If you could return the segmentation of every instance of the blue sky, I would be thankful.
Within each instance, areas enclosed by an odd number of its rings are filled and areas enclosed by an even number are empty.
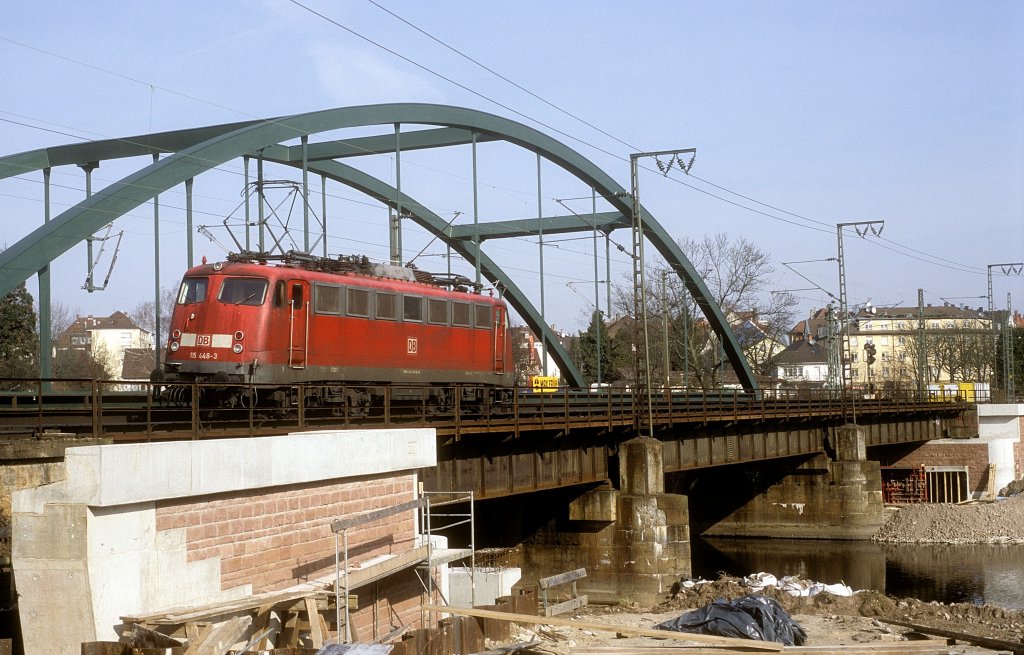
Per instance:
[[[810,286],[779,263],[836,256],[835,223],[885,219],[884,240],[844,238],[850,303],[915,304],[919,287],[929,303],[985,304],[987,264],[1024,261],[1024,4],[1016,2],[705,3],[519,2],[421,2],[377,0],[379,5],[615,138],[610,138],[467,61],[366,0],[304,1],[304,5],[423,66],[402,60],[289,1],[257,2],[179,3],[10,3],[0,30],[4,96],[0,104],[0,156],[60,144],[377,102],[430,102],[473,107],[532,125],[569,144],[627,186],[629,153],[696,146],[695,178],[664,179],[652,171],[641,174],[642,201],[674,236],[695,238],[719,232],[752,240],[771,255],[777,268],[773,289],[800,289]],[[131,307],[152,297],[152,212],[144,206],[116,223],[126,238],[107,292],[88,294],[80,289],[87,264],[83,245],[54,264],[55,300],[94,315]],[[480,148],[481,221],[533,217],[537,214],[535,158],[513,148],[497,145]],[[472,214],[468,148],[451,153],[402,156],[402,187],[446,217],[465,223]],[[592,252],[587,241],[568,241],[545,248],[547,320],[575,331],[589,310],[586,300],[566,285],[592,293]],[[344,188],[330,190],[331,252],[387,257],[386,211]],[[40,174],[0,181],[5,242],[11,244],[42,222]],[[174,287],[184,268],[184,194],[179,189],[161,197],[162,285]],[[196,181],[197,222],[218,225],[240,202],[240,160],[231,172],[212,174]],[[536,243],[518,239],[487,248],[536,299],[538,292]],[[541,170],[544,214],[565,213],[556,200],[590,195],[588,190],[550,166]],[[80,170],[54,172],[56,213],[82,197],[85,182]],[[835,263],[798,264],[799,271],[833,293],[838,286]],[[995,277],[996,306],[1012,292],[1015,306],[1024,307],[1024,277]],[[99,189],[141,166],[142,162],[105,163],[93,175]],[[434,244],[417,263],[423,268],[444,269],[443,249]],[[405,237],[407,258],[426,246],[430,238],[410,230]],[[364,167],[388,180],[394,162],[379,156]],[[802,310],[825,304],[824,292],[800,291]],[[623,283],[629,264],[621,255],[613,261],[613,282]],[[197,252],[218,259],[218,248],[197,235]],[[567,201],[577,212],[590,211],[588,201]],[[628,246],[628,233],[612,234]]]

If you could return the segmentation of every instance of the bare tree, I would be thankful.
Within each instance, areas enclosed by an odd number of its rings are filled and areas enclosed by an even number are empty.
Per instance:
[[[797,302],[791,294],[773,294],[769,292],[774,269],[769,255],[755,244],[742,237],[733,241],[724,232],[697,239],[682,238],[677,243],[704,281],[712,297],[733,327],[740,345],[755,375],[768,375],[772,358],[784,344],[786,332],[792,323]],[[664,295],[661,288],[661,271],[668,267],[663,263],[652,266],[646,274],[651,369],[653,378],[664,379],[665,337],[664,324],[668,323],[668,360],[672,384],[686,383],[707,389],[721,384],[724,369],[728,364],[720,341],[682,281],[672,271],[667,275]],[[625,314],[633,314],[632,284],[616,289],[616,307]]]
[[[156,334],[156,319],[157,313],[154,301],[150,300],[137,304],[128,314],[137,325],[151,334]],[[161,324],[165,329],[170,323],[170,319],[173,312],[177,297],[177,289],[163,287],[160,294],[160,318]]]

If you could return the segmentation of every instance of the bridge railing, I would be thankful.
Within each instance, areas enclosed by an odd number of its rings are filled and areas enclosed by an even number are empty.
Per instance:
[[[430,426],[445,434],[467,434],[502,431],[510,432],[632,426],[644,431],[652,422],[656,427],[735,420],[784,420],[815,416],[855,422],[859,415],[964,406],[965,398],[923,397],[911,391],[891,390],[887,393],[851,393],[838,397],[819,390],[774,390],[755,395],[736,390],[659,389],[651,395],[651,412],[647,408],[646,395],[615,387],[588,389],[553,388],[538,392],[523,388],[501,389],[461,385],[411,385],[377,387],[341,384],[251,385],[207,383],[178,384],[91,380],[87,379],[57,380],[20,379],[0,381],[0,415],[0,437],[63,435],[137,440],[243,436],[340,427]]]

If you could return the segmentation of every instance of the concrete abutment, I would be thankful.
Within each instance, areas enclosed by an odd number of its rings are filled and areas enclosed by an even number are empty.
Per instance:
[[[788,469],[781,469],[775,461],[774,467],[783,472],[768,476],[766,466],[749,467],[742,475],[717,476],[712,485],[723,488],[719,501],[727,510],[703,526],[702,534],[709,536],[771,537],[813,539],[870,539],[881,525],[883,518],[882,483],[879,462],[867,460],[864,432],[860,426],[850,424],[835,429],[833,442],[834,460],[823,454],[809,456]],[[709,486],[706,482],[699,487],[706,492]]]

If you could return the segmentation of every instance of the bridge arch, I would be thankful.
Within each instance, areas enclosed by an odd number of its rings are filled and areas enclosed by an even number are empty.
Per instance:
[[[0,295],[4,294],[107,223],[169,189],[234,158],[262,151],[294,166],[293,148],[278,145],[296,138],[344,128],[408,124],[432,125],[444,128],[422,136],[418,147],[437,147],[461,143],[452,128],[511,143],[541,155],[593,188],[624,216],[630,216],[632,211],[628,193],[604,171],[564,144],[524,124],[473,109],[431,104],[402,103],[339,108],[283,117],[45,149],[0,158],[0,178],[61,164],[86,164],[104,159],[173,152],[169,156],[146,166],[90,196],[37,229],[0,254]],[[684,283],[716,333],[742,385],[749,391],[756,390],[757,384],[735,336],[698,273],[663,227],[642,206],[643,236],[650,241]],[[552,347],[551,353],[571,384],[582,385],[583,379],[527,297],[513,283],[473,242],[453,237],[444,230],[445,223],[433,213],[419,209],[412,213],[419,224],[432,232],[473,263],[479,259],[490,280],[506,284],[509,300],[532,329]],[[330,152],[314,155],[314,170],[356,187],[388,204],[400,203],[405,210],[422,207],[354,168],[335,162]]]

